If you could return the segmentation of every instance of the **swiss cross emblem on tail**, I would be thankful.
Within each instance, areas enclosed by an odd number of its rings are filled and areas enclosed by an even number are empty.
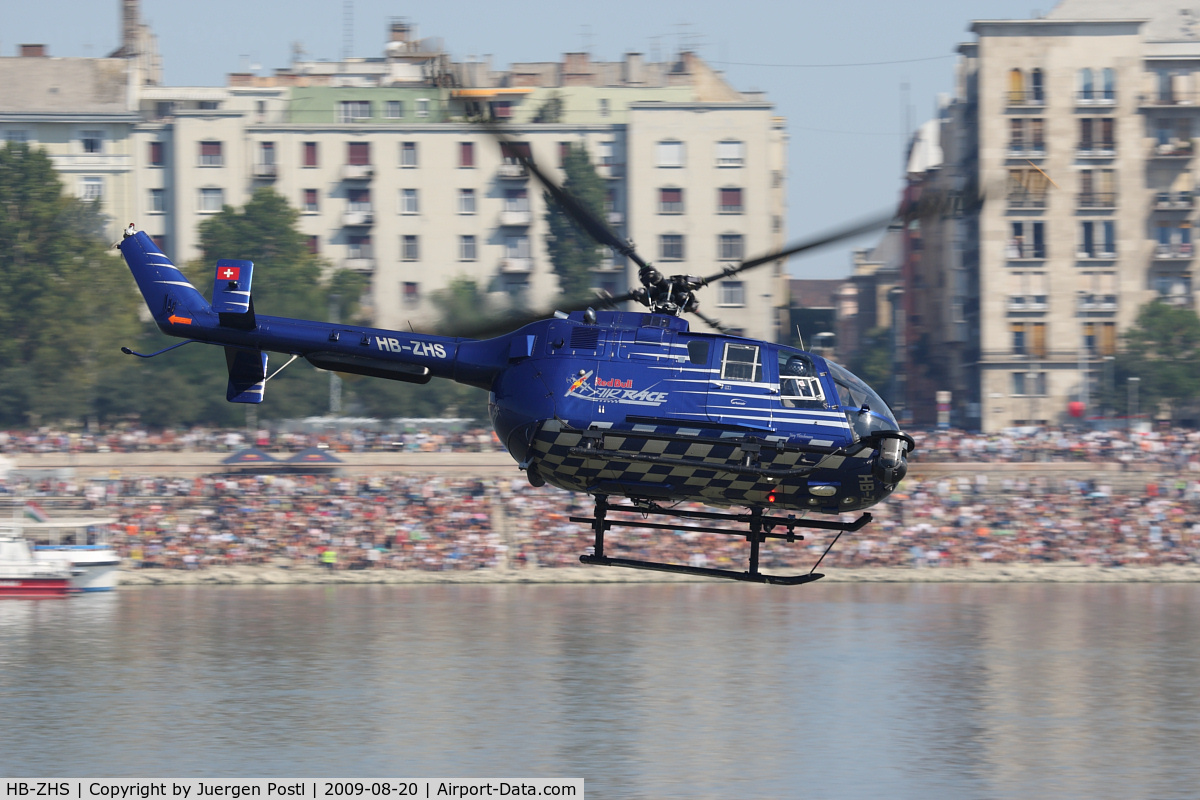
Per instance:
[[[217,275],[220,280],[238,280],[240,275],[240,267],[222,266],[217,266]]]

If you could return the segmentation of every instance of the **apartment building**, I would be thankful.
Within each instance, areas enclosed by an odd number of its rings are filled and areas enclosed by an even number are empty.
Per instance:
[[[909,368],[925,374],[909,388],[929,395],[937,389],[954,390],[954,422],[987,430],[1067,422],[1072,403],[1082,403],[1088,415],[1100,414],[1097,399],[1102,389],[1112,390],[1112,359],[1142,306],[1153,299],[1195,308],[1193,229],[1197,183],[1193,155],[1200,100],[1200,27],[1191,12],[1165,0],[1146,0],[1134,6],[1101,0],[1062,0],[1050,13],[1036,19],[975,21],[970,28],[977,40],[960,47],[957,94],[944,108],[940,122],[944,161],[922,177],[929,201],[919,221],[922,255],[903,288],[937,297],[939,307],[952,313],[922,319],[906,333]],[[910,396],[908,406],[933,407],[933,396]]]
[[[660,63],[630,53],[620,62],[596,62],[583,53],[567,54],[561,62],[523,63],[498,71],[486,61],[453,62],[439,39],[420,39],[408,21],[392,19],[383,55],[332,62],[296,60],[270,75],[233,74],[221,87],[161,86],[152,36],[139,20],[137,0],[121,0],[127,40],[109,59],[45,59],[42,49],[0,62],[0,135],[47,148],[71,190],[103,204],[114,238],[131,219],[180,263],[200,257],[199,225],[226,206],[242,206],[259,187],[271,187],[296,208],[311,249],[335,269],[356,269],[371,278],[365,305],[377,326],[431,326],[437,319],[436,295],[456,278],[471,278],[494,307],[550,308],[559,288],[547,252],[544,191],[518,162],[523,153],[561,182],[561,157],[570,144],[584,144],[607,186],[606,221],[667,274],[711,275],[740,260],[778,248],[784,241],[785,126],[762,96],[739,93],[690,52]],[[786,325],[786,286],[781,262],[719,282],[701,295],[702,308],[729,328],[773,340]],[[636,284],[636,269],[623,259],[607,256],[594,274],[594,286],[616,295]],[[504,145],[481,121],[493,120],[503,129]]]

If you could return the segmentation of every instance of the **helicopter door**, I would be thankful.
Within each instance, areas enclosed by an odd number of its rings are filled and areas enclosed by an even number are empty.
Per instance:
[[[712,372],[713,379],[708,392],[708,416],[711,421],[753,428],[772,429],[772,408],[777,388],[774,383],[768,383],[764,374],[765,347],[761,344],[748,341],[723,341],[718,344],[717,361]]]

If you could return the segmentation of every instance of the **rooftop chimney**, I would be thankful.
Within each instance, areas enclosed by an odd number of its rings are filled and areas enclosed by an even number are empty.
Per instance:
[[[45,44],[20,44],[20,57],[43,57],[47,56]]]

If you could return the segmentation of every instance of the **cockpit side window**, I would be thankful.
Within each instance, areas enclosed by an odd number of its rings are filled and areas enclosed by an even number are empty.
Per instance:
[[[759,346],[732,342],[726,342],[722,362],[722,371],[721,376],[723,380],[746,382],[762,382],[763,368]]]
[[[826,405],[821,384],[811,359],[799,353],[780,351],[779,357],[780,397],[784,408],[822,408]]]

